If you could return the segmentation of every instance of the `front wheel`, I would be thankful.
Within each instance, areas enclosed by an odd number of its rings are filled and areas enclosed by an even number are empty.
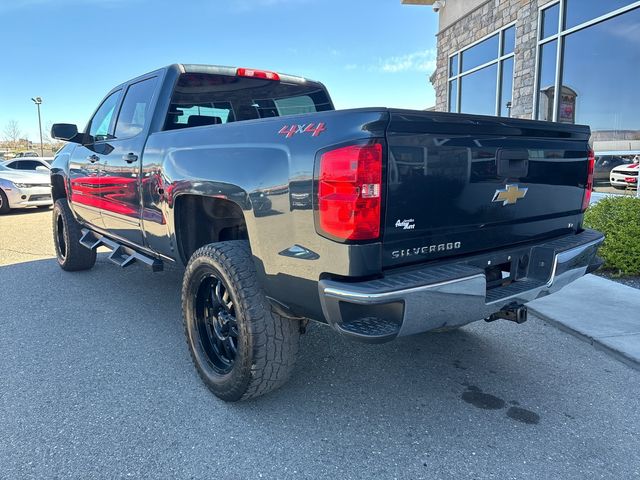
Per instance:
[[[89,249],[79,243],[82,234],[80,225],[74,217],[71,211],[66,198],[56,200],[54,205],[53,214],[53,236],[57,260],[62,270],[71,271],[87,270],[93,267],[96,261],[96,254],[95,250]]]
[[[195,367],[203,381],[214,394],[223,400],[232,402],[259,396],[277,388],[286,382],[294,366],[299,344],[300,328],[298,321],[282,317],[272,310],[258,283],[250,249],[247,241],[229,241],[206,245],[195,252],[188,263],[183,282],[182,295],[182,305],[185,335]]]
[[[6,194],[0,189],[0,214],[5,214],[9,212],[10,208]]]

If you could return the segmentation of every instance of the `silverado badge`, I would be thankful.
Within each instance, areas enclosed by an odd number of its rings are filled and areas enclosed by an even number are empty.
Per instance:
[[[524,198],[529,188],[521,188],[516,184],[506,184],[505,188],[496,190],[492,202],[503,202],[502,205],[504,206],[517,203],[516,202],[520,199]]]

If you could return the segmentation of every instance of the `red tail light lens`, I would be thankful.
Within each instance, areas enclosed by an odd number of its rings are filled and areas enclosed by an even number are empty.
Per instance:
[[[380,234],[381,213],[382,145],[377,143],[369,145],[357,145],[344,147],[324,153],[320,159],[318,196],[319,226],[322,231],[337,238],[348,240],[370,240],[378,238]]]
[[[595,155],[593,150],[589,148],[589,152],[587,166],[587,181],[585,187],[584,197],[583,198],[582,211],[585,211],[589,207],[593,186],[593,180],[595,164]]]
[[[236,74],[237,76],[244,77],[257,78],[271,80],[275,81],[279,81],[280,79],[279,75],[275,72],[259,70],[243,68],[238,68]]]

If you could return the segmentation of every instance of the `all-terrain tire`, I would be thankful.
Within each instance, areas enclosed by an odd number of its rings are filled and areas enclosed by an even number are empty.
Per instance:
[[[227,241],[207,245],[196,251],[192,256],[185,271],[182,290],[182,307],[185,335],[192,359],[198,373],[206,385],[216,396],[225,401],[232,402],[261,396],[283,385],[289,377],[294,366],[299,346],[300,328],[299,321],[278,315],[271,307],[259,284],[249,245],[247,241]],[[219,331],[221,312],[233,320],[235,335],[231,347],[235,354],[234,360],[228,362],[230,355],[216,355],[217,351],[229,350],[215,347],[222,337],[211,334],[217,329],[202,326],[218,321],[217,326]],[[212,298],[221,291],[205,282],[218,282],[220,290],[225,292],[226,300],[221,303],[210,299],[204,308],[202,302],[207,302],[207,288],[212,292]],[[218,306],[218,314],[212,314],[214,304]],[[232,305],[224,312],[220,305]]]
[[[0,189],[0,215],[8,213],[10,209],[7,197],[5,193]]]
[[[96,261],[96,254],[95,250],[89,249],[80,244],[79,241],[82,235],[81,230],[81,226],[73,216],[66,198],[56,200],[53,210],[53,235],[57,261],[62,269],[68,271],[74,271],[87,270],[92,268]]]

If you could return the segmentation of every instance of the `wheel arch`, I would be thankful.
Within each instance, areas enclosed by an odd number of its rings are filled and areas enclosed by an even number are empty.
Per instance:
[[[249,237],[244,209],[236,202],[224,197],[210,196],[194,193],[182,193],[174,198],[174,229],[177,249],[181,260],[186,265],[194,252],[204,245],[217,242],[231,240],[245,240],[249,241]]]
[[[67,194],[65,180],[64,176],[60,174],[52,174],[51,177],[52,199],[54,203],[57,199],[67,198]]]

